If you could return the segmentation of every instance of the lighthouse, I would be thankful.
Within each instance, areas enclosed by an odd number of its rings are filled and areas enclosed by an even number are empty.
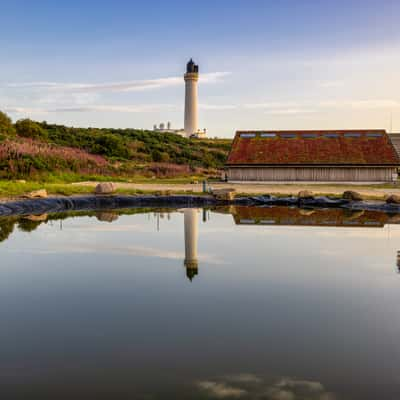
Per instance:
[[[186,64],[186,73],[184,74],[185,88],[185,100],[184,123],[184,129],[186,137],[190,137],[198,134],[198,85],[199,69],[192,59]]]
[[[184,225],[185,247],[185,256],[184,265],[186,269],[186,274],[189,280],[192,280],[198,273],[197,245],[198,228],[197,213],[197,209],[192,209],[188,208],[184,210]]]

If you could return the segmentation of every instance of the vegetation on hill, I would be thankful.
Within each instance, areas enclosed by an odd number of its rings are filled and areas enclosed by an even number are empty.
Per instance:
[[[75,128],[42,122],[37,124],[47,136],[49,142],[56,144],[75,147],[116,160],[133,160],[139,162],[168,162],[178,164],[187,164],[195,167],[216,168],[221,168],[225,161],[227,153],[230,147],[230,140],[208,140],[188,139],[172,133],[163,133],[136,129],[86,128]]]
[[[32,178],[41,177],[47,174],[58,174],[65,172],[84,175],[130,176],[134,175],[164,177],[184,176],[208,173],[215,175],[224,165],[231,141],[226,139],[215,139],[211,140],[189,139],[173,134],[134,129],[90,128],[77,128],[43,122],[38,122],[27,119],[19,120],[14,124],[6,114],[0,112],[0,178]]]

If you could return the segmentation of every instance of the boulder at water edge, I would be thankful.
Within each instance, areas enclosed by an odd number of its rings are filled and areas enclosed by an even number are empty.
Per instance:
[[[95,188],[95,194],[100,195],[107,194],[111,194],[115,192],[116,190],[116,188],[114,184],[110,182],[101,182],[103,183],[99,183]]]
[[[300,198],[313,198],[314,196],[312,192],[308,190],[301,190],[303,191],[299,191],[297,197]]]
[[[227,201],[231,201],[234,199],[236,190],[232,188],[226,188],[222,189],[214,189],[212,192],[213,196],[218,200]]]
[[[400,204],[400,195],[393,194],[389,195],[386,199],[386,203],[391,204]]]
[[[48,197],[47,190],[45,189],[39,189],[41,190],[36,190],[31,192],[26,195],[26,197],[31,198],[46,198]]]
[[[361,201],[363,200],[363,196],[359,193],[354,191],[345,191],[342,196],[343,199],[354,201]]]

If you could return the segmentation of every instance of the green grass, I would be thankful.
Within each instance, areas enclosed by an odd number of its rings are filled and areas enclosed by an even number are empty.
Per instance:
[[[68,172],[69,173],[51,173],[34,180],[43,184],[54,183],[63,184],[81,182],[117,182],[134,183],[175,184],[184,184],[196,182],[200,183],[205,179],[209,182],[218,181],[220,180],[216,178],[205,178],[204,176],[198,175],[194,175],[171,178],[154,178],[143,176],[118,176],[96,175],[85,175],[72,173]]]
[[[46,189],[49,195],[59,195],[68,196],[84,194],[93,194],[94,189],[93,186],[77,185],[72,185],[68,183],[31,182],[21,183],[14,181],[0,181],[0,198],[6,199],[20,197],[25,195],[32,191],[42,189]],[[121,188],[116,190],[116,194],[134,195],[147,194],[163,195],[166,194],[189,194],[194,193],[190,190],[175,190],[171,191],[147,190],[146,191],[132,188]],[[203,193],[196,193],[196,195],[200,195]]]

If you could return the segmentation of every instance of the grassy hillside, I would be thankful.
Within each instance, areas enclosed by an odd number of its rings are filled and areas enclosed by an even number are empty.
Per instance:
[[[223,166],[232,141],[225,139],[188,139],[172,134],[133,129],[121,129],[77,128],[28,120],[21,120],[13,124],[5,114],[0,113],[0,178],[34,178],[54,175],[69,174],[85,176],[97,175],[120,177],[142,176],[169,177],[210,174],[216,174]]]
[[[116,160],[133,160],[139,162],[168,162],[178,164],[188,164],[195,167],[214,168],[221,168],[225,161],[227,152],[230,147],[230,140],[209,140],[189,139],[170,133],[163,133],[143,130],[129,129],[74,128],[42,122],[40,126],[46,134],[47,140],[51,143],[83,149],[92,154],[98,154]]]

